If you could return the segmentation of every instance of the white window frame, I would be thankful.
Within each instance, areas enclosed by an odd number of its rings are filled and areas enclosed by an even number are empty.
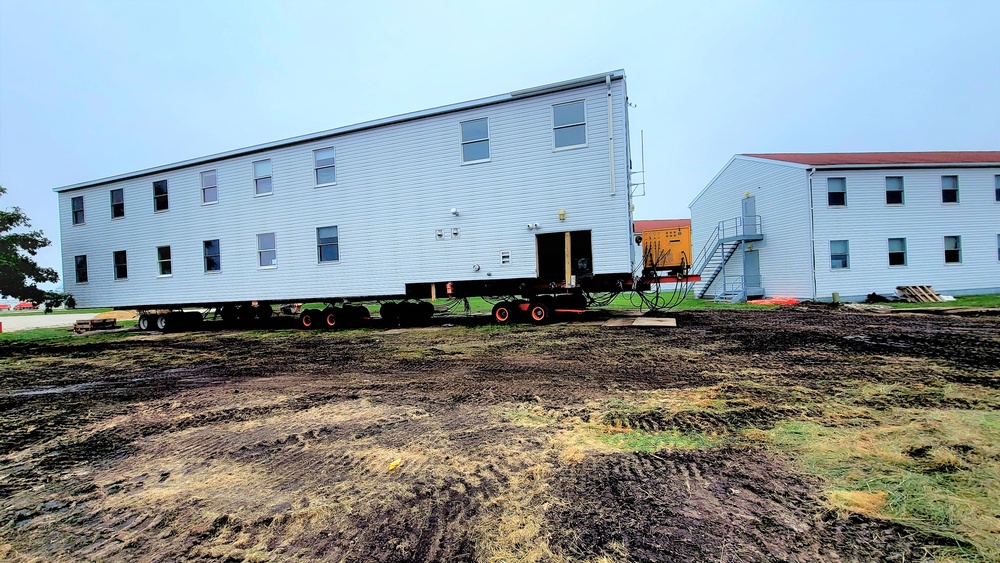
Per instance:
[[[206,274],[216,274],[221,273],[221,239],[208,239],[202,241],[203,261],[203,272]],[[205,243],[215,241],[218,248],[218,254],[208,254]],[[209,270],[207,261],[209,257],[215,257],[218,265],[218,268],[214,270]]]
[[[847,207],[848,203],[847,194],[848,191],[847,186],[846,177],[829,177],[827,180],[827,203],[828,207]],[[830,203],[830,195],[836,193],[843,193],[843,203],[839,204]],[[843,190],[832,190],[832,180],[841,180],[843,184]]]
[[[260,233],[256,235],[258,262],[258,269],[273,269],[277,268],[276,233],[272,231],[273,232]],[[274,246],[270,248],[261,248],[261,237],[270,235],[273,241]],[[269,252],[273,253],[273,262],[267,265],[263,265],[264,254]]]
[[[492,150],[490,138],[490,122],[489,117],[482,117],[473,119],[465,120],[459,123],[460,149],[460,157],[462,165],[476,164],[492,161]],[[477,122],[478,121],[486,121],[486,137],[482,138],[466,140],[461,126],[467,123]],[[478,142],[486,141],[487,151],[488,156],[486,158],[466,161],[464,149],[467,144],[479,143]]]
[[[169,211],[169,185],[168,180],[164,179],[165,180],[157,180],[152,182],[153,190],[153,209],[154,213],[164,213]],[[156,185],[162,182],[163,183],[164,191],[163,197],[166,203],[166,207],[163,209],[157,209],[158,196],[156,192]]]
[[[830,267],[831,271],[842,271],[851,269],[850,245],[848,239],[830,240]],[[834,267],[833,262],[834,257],[833,246],[834,242],[842,242],[846,244],[847,253],[837,253],[836,255],[842,255],[846,256],[846,265],[843,267]]]
[[[314,164],[314,187],[319,187],[332,186],[337,184],[337,161],[336,150],[334,146],[317,148],[313,150]],[[325,150],[329,150],[333,151],[333,165],[318,166],[317,157],[317,152]],[[318,183],[318,170],[332,168],[333,170],[334,179],[332,182],[322,183]]]
[[[172,253],[170,245],[156,246],[157,273],[159,278],[165,278],[172,277]],[[163,248],[167,249],[168,257],[167,259],[163,259],[160,253]],[[165,263],[169,269],[169,273],[163,273],[163,267]]]
[[[995,182],[995,203],[1000,203],[1000,174],[994,176]]]
[[[957,205],[961,203],[960,186],[959,175],[941,175],[941,201],[942,205]],[[946,202],[944,199],[944,194],[945,190],[955,190],[955,201],[951,202]],[[944,181],[945,183],[945,178],[955,178],[955,188],[945,188]]]
[[[885,178],[886,206],[905,206],[905,181],[903,176],[886,176]],[[900,203],[888,203],[888,193],[894,193],[897,192],[900,194]],[[894,179],[899,178],[899,182],[900,190],[889,190],[889,183],[890,179]]]
[[[908,266],[908,262],[907,239],[904,237],[891,237],[887,239],[887,263],[890,268],[902,268]],[[891,254],[902,252],[903,260],[902,264],[891,264]],[[893,251],[891,245],[892,240],[902,240],[902,251]]]
[[[999,263],[1000,261],[1000,234],[997,234],[997,259]]]
[[[962,256],[962,235],[949,235],[943,237],[944,251],[944,261],[945,265],[960,265],[963,263]],[[949,250],[957,250],[958,254],[958,261],[948,261],[947,254]],[[957,243],[957,249],[948,249],[948,239],[951,238],[956,239]]]
[[[114,281],[124,281],[128,279],[128,275],[127,250],[121,250],[119,251],[113,251],[113,277]],[[117,256],[120,252],[124,258],[123,266],[125,267],[125,276],[121,277],[118,276],[118,267]]]
[[[218,204],[219,200],[218,193],[218,173],[217,169],[213,169],[200,172],[201,190],[201,201],[202,205],[211,205]],[[215,192],[215,199],[210,201],[206,200],[206,190],[208,190],[212,188]],[[207,174],[212,174],[215,178],[215,182],[211,185],[206,185],[206,181],[205,179]]]
[[[125,219],[125,213],[124,188],[116,188],[109,191],[111,206],[111,219],[116,220]],[[121,192],[121,203],[117,205],[114,201],[114,196],[115,192]],[[120,204],[122,212],[120,216],[115,217],[115,206]]]
[[[583,148],[589,146],[589,136],[587,124],[587,105],[585,99],[580,99],[557,103],[551,106],[550,115],[552,130],[552,142],[553,152]],[[584,119],[582,122],[572,123],[556,126],[555,121],[555,107],[573,104],[582,103],[584,109],[583,113]],[[581,144],[556,147],[556,130],[578,126],[583,124],[584,130],[584,142]]]
[[[74,258],[74,263],[75,283],[78,285],[83,285],[89,283],[89,272],[87,260],[87,255],[76,255]],[[83,270],[85,279],[80,282],[80,266],[79,259],[83,258]]]
[[[273,195],[274,191],[273,180],[273,163],[271,158],[255,160],[251,164],[251,174],[253,178],[253,189],[254,197],[264,197]],[[270,170],[270,174],[257,176],[256,165],[263,162],[267,162]],[[258,180],[269,179],[270,190],[266,192],[259,192],[258,187]]]
[[[322,227],[316,227],[316,234],[317,256],[317,264],[335,264],[340,263],[341,259],[340,254],[340,238],[339,225],[330,225]],[[337,228],[337,243],[332,243],[322,244],[320,241],[320,229],[325,229],[328,228]],[[322,246],[336,246],[337,250],[337,260],[322,260]]]
[[[71,222],[73,226],[85,225],[85,206],[84,195],[79,196],[75,196],[71,198]],[[80,209],[76,210],[74,206],[76,201],[80,201]],[[80,214],[80,221],[76,221],[76,214],[78,210]]]

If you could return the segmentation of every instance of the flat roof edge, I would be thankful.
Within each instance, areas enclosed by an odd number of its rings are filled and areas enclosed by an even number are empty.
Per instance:
[[[619,69],[602,73],[569,80],[456,103],[363,122],[355,124],[213,154],[89,181],[53,188],[56,193],[76,190],[168,171],[254,153],[281,147],[294,145],[362,130],[490,105],[505,101],[542,95],[605,82],[608,76],[613,80],[625,79],[624,70]]]

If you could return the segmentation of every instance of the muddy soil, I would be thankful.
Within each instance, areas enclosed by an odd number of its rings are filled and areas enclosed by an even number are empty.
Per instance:
[[[857,399],[849,392],[867,383],[916,389],[951,384],[989,390],[1000,389],[1000,318],[870,314],[803,307],[764,311],[702,311],[677,314],[677,329],[608,328],[597,319],[539,327],[462,326],[399,330],[220,332],[5,344],[0,354],[0,560],[178,560],[513,561],[520,560],[609,561],[911,561],[923,559],[937,540],[885,521],[832,513],[822,505],[821,483],[798,474],[792,461],[765,446],[662,450],[651,453],[610,449],[579,437],[604,427],[723,435],[772,427],[781,420],[822,419],[815,397],[842,397],[864,407],[1000,409],[998,394],[888,393]],[[639,396],[676,397],[711,386],[731,408],[719,412],[616,407]]]

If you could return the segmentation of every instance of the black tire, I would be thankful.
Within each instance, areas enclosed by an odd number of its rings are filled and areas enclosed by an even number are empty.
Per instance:
[[[265,321],[270,319],[273,315],[273,311],[272,307],[268,304],[258,304],[254,309],[254,314],[255,318],[259,321]]]
[[[319,328],[319,311],[312,309],[308,309],[301,312],[299,318],[299,326],[304,329],[314,329]]]
[[[492,318],[494,323],[501,325],[509,324],[513,322],[514,312],[514,308],[510,302],[505,301],[496,304],[492,310]]]
[[[429,324],[435,312],[434,305],[428,301],[421,301],[417,303],[418,317],[422,320],[422,324]]]
[[[238,318],[238,308],[233,305],[225,305],[218,310],[223,322],[228,325],[233,325],[237,322]]]
[[[339,312],[332,307],[328,307],[320,313],[319,320],[319,328],[330,330],[337,328]]]
[[[150,330],[154,325],[154,319],[147,315],[141,315],[138,320],[137,325],[139,330],[146,331]]]
[[[388,326],[397,326],[399,323],[399,304],[395,302],[386,302],[381,305],[380,310],[380,315],[384,324]]]
[[[532,322],[536,324],[545,324],[551,321],[552,311],[548,304],[535,302],[529,306],[529,316]]]
[[[161,332],[165,333],[173,329],[174,321],[171,314],[165,314],[156,316],[155,321],[155,328]]]
[[[237,306],[237,321],[242,326],[248,325],[254,321],[256,317],[256,308],[248,303]]]

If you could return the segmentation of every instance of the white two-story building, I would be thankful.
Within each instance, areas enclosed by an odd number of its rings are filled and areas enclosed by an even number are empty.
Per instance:
[[[693,248],[703,281],[694,288],[699,296],[728,295],[733,298],[761,295],[830,300],[835,292],[844,300],[864,299],[870,293],[892,295],[898,285],[927,285],[946,295],[1000,293],[1000,151],[962,152],[792,154],[736,154],[691,204]]]

